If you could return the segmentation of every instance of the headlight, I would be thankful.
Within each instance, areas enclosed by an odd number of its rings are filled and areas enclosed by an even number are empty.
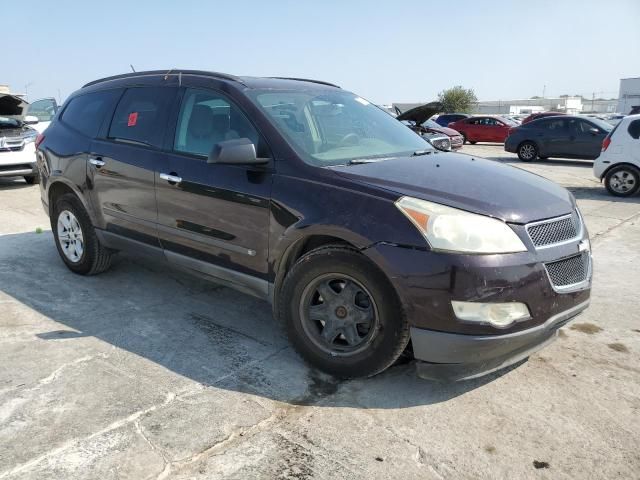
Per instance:
[[[522,252],[528,250],[515,232],[503,221],[489,217],[410,197],[403,197],[396,201],[396,205],[400,210],[419,230],[433,249],[465,253],[484,254]]]

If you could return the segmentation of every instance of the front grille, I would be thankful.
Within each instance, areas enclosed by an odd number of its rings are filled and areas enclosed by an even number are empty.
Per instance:
[[[545,264],[545,268],[554,287],[564,288],[582,283],[588,279],[590,267],[590,255],[588,251],[577,255]]]
[[[526,229],[535,247],[544,247],[575,239],[579,236],[581,229],[581,219],[575,211],[573,214],[541,222],[537,222],[527,225]]]

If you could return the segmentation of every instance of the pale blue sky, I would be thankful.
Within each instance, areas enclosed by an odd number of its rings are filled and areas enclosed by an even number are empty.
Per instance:
[[[138,70],[176,67],[213,70],[241,75],[309,77],[334,82],[377,103],[431,100],[443,89],[458,84],[474,89],[481,100],[524,98],[540,94],[546,84],[546,96],[577,94],[617,97],[620,77],[640,76],[640,0],[527,1],[481,0],[390,2],[334,0],[312,1],[152,1],[148,0],[56,1],[32,0],[20,3],[14,12],[15,23],[3,18],[2,37],[5,41],[0,62],[0,84],[8,83],[14,91],[23,92],[27,84],[30,99],[58,95],[58,89],[63,98],[89,80],[129,71],[129,63]]]

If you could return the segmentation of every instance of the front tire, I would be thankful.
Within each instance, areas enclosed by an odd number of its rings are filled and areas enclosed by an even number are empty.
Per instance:
[[[395,292],[384,274],[363,255],[351,248],[339,246],[328,246],[314,250],[299,259],[286,276],[279,298],[279,312],[291,343],[302,358],[312,366],[339,378],[369,377],[383,371],[395,362],[405,349],[409,341],[409,327]]]
[[[533,142],[523,142],[518,148],[517,154],[520,160],[527,162],[535,160],[538,156],[538,150],[536,146]]]
[[[74,194],[64,194],[55,203],[54,210],[51,220],[51,224],[57,249],[66,266],[75,273],[85,275],[93,275],[98,274],[108,269],[111,263],[112,252],[101,244],[96,234],[90,218],[79,199]]]
[[[610,169],[605,176],[604,181],[605,186],[609,193],[615,196],[622,197],[628,197],[637,193],[640,186],[640,170],[630,165],[620,165]]]

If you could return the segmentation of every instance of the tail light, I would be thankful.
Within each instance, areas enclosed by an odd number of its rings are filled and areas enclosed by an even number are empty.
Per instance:
[[[45,140],[45,136],[41,133],[37,135],[35,142],[35,148],[38,148],[43,141]]]
[[[603,141],[602,146],[602,150],[603,152],[606,151],[610,144],[611,143],[611,139],[610,135],[611,134],[607,135]]]

